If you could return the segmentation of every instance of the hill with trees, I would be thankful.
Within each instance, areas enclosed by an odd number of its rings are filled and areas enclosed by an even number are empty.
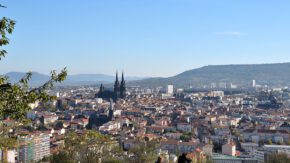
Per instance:
[[[170,84],[175,85],[179,87],[186,87],[190,86],[197,87],[202,87],[205,85],[210,85],[212,82],[217,84],[222,82],[230,84],[231,83],[246,87],[251,85],[252,80],[256,80],[258,84],[266,85],[288,85],[290,82],[290,63],[277,63],[275,64],[256,64],[234,65],[212,65],[186,71],[175,76],[166,78],[151,78],[127,83],[130,85],[149,87],[164,86]]]

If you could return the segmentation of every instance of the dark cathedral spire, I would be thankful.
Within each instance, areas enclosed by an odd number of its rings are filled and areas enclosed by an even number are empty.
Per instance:
[[[99,89],[99,91],[96,95],[96,98],[102,98],[104,93],[105,89],[103,85],[102,83]]]
[[[120,84],[118,78],[118,72],[116,72],[116,78],[114,86],[114,95],[115,101],[119,98],[120,90]]]
[[[101,84],[100,89],[101,93],[102,92],[104,91],[104,87],[103,84]]]
[[[122,72],[122,79],[121,83],[124,82],[125,82],[124,79],[124,72]]]
[[[122,98],[122,99],[126,97],[126,84],[124,78],[124,74],[122,71],[122,77],[120,87],[120,98]]]

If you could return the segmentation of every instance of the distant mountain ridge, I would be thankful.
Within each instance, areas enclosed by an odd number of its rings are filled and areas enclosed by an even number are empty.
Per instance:
[[[250,86],[252,81],[252,80],[256,80],[257,84],[278,85],[283,86],[290,85],[290,63],[276,63],[274,64],[254,64],[232,65],[212,65],[206,66],[199,68],[186,71],[174,76],[166,78],[159,78],[125,77],[128,86],[155,87],[161,86],[165,86],[169,84],[172,84],[178,87],[186,87],[190,86],[197,87],[204,87],[205,85],[209,86],[212,82],[218,84],[222,82],[228,84],[232,83],[241,86]],[[114,82],[115,76],[106,75],[102,74],[80,74],[76,75],[69,75],[67,79],[62,85],[93,85],[102,83],[106,84],[110,84]],[[34,71],[31,81],[31,85],[39,85],[48,80],[50,76],[35,72]],[[21,72],[11,72],[6,74],[13,83],[18,81],[26,74]]]
[[[77,74],[75,75],[68,75],[67,79],[63,82],[63,85],[90,85],[104,83],[110,83],[114,82],[115,78],[115,76],[108,75],[102,74]],[[32,72],[32,77],[30,81],[30,84],[34,86],[42,84],[46,81],[50,79],[50,76],[36,72]],[[26,73],[22,72],[11,72],[4,74],[4,75],[8,77],[10,82],[15,83],[19,81]],[[146,77],[132,77],[128,76],[127,78],[125,75],[125,80],[127,81],[131,81],[143,79]]]
[[[152,78],[136,81],[130,82],[129,85],[149,87],[164,86],[168,84],[173,84],[179,87],[188,87],[186,86],[201,87],[214,83],[219,84],[217,83],[223,82],[229,84],[231,83],[243,86],[250,86],[252,80],[256,80],[258,84],[279,85],[290,85],[290,63],[276,63],[274,64],[255,64],[233,65],[213,65],[205,66],[200,68],[189,70],[172,77],[164,78]]]

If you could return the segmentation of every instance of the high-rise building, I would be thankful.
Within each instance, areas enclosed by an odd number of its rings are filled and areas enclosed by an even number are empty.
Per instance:
[[[60,93],[58,91],[56,94],[57,99],[58,98],[60,97]]]
[[[172,85],[168,85],[167,88],[166,92],[167,91],[166,93],[169,94],[173,94],[174,92],[174,86]]]
[[[11,149],[6,151],[6,150],[4,151],[0,149],[0,161],[1,163],[3,162],[12,163],[16,163],[17,153],[18,152],[14,149]]]
[[[211,83],[211,88],[216,88],[217,87],[216,83]]]
[[[19,144],[18,153],[18,158],[19,162],[27,163],[30,162],[36,162],[44,158],[45,157],[50,155],[50,138],[49,134],[43,133],[35,133],[27,135],[22,135],[18,136],[18,146]]]
[[[256,87],[256,80],[253,80],[252,83],[252,87]]]

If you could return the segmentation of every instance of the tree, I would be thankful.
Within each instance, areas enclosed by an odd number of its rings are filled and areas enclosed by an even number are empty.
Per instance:
[[[282,141],[278,141],[277,144],[278,145],[283,145],[283,142]]]
[[[182,142],[186,142],[190,141],[191,137],[188,135],[184,134],[180,136],[180,140],[184,141]]]
[[[66,79],[67,73],[66,67],[58,75],[55,70],[51,72],[51,79],[38,88],[30,89],[28,84],[30,79],[31,79],[32,73],[27,73],[19,82],[14,84],[10,83],[7,77],[0,76],[0,117],[5,118],[11,118],[16,120],[20,120],[24,118],[26,113],[32,108],[28,105],[34,103],[37,101],[41,101],[45,102],[46,101],[55,99],[55,97],[51,96],[46,93],[46,90],[53,87],[54,83],[61,82]],[[13,20],[3,17],[0,21],[0,30],[1,34],[0,43],[0,61],[7,54],[6,50],[2,49],[2,47],[9,44],[9,40],[7,35],[12,33],[14,29],[16,22]],[[0,5],[2,8],[5,6]]]
[[[65,138],[65,144],[64,149],[61,150],[58,154],[54,154],[51,158],[51,162],[57,162],[57,158],[62,158],[62,162],[68,162],[66,163],[73,162],[95,163],[104,162],[122,162],[121,160],[123,157],[123,151],[121,151],[115,147],[118,147],[118,143],[110,138],[110,137],[103,135],[98,132],[92,131],[88,131],[80,135],[79,135],[74,132],[69,132]],[[122,157],[118,158],[119,154]]]
[[[41,161],[48,162],[50,161],[52,163],[73,163],[76,161],[74,160],[73,159],[73,158],[69,156],[66,152],[62,151],[61,151],[57,154],[55,154],[49,157],[50,158],[45,158]]]
[[[266,143],[262,140],[258,140],[260,141],[258,143],[260,147],[264,145]]]
[[[182,155],[178,157],[178,163],[189,163],[193,160],[191,160],[186,157],[186,153],[183,153]]]
[[[157,149],[158,147],[158,143],[153,141],[151,142],[140,141],[137,146],[129,150],[127,154],[120,148],[119,144],[115,140],[110,137],[103,135],[98,132],[89,130],[80,135],[74,132],[71,132],[66,135],[64,148],[60,150],[58,154],[54,154],[50,159],[52,163],[56,162],[56,163],[60,162],[58,159],[61,159],[61,163],[62,162],[68,163],[72,162],[89,163],[97,163],[101,162],[106,163],[117,163],[126,162],[130,163],[130,162],[134,163],[153,162],[157,161],[158,155]]]
[[[206,156],[206,163],[213,163],[213,161],[211,156]]]
[[[272,145],[272,143],[273,145],[272,140],[269,139],[267,143],[267,144]]]
[[[287,154],[281,153],[273,153],[269,155],[267,160],[266,163],[288,163],[290,162],[290,158],[288,158]]]
[[[158,154],[157,150],[159,145],[159,143],[155,141],[150,141],[146,142],[142,141],[139,141],[137,145],[132,148],[128,150],[129,155],[133,156],[126,159],[128,159],[127,163],[128,162],[137,163],[152,162],[156,162],[158,158]]]
[[[0,28],[1,36],[0,43],[0,47],[5,46],[3,45],[7,45],[9,44],[9,40],[6,35],[8,34],[12,34],[13,30],[14,30],[15,22],[14,20],[9,19],[5,17],[3,17],[0,21]],[[0,49],[0,61],[7,53],[7,51],[3,49]],[[4,5],[3,7],[0,3],[0,8],[6,8]]]
[[[54,83],[61,82],[66,79],[67,73],[66,67],[58,75],[55,70],[51,72],[51,79],[43,84],[42,86],[32,89],[30,89],[29,84],[29,80],[31,79],[32,73],[27,73],[19,82],[15,83],[10,83],[8,77],[0,76],[0,118],[1,120],[9,118],[15,120],[20,123],[17,123],[13,126],[6,126],[4,122],[0,124],[0,149],[6,150],[11,147],[15,145],[15,137],[12,137],[9,133],[10,130],[20,125],[24,125],[26,113],[31,109],[30,104],[40,101],[44,102],[50,100],[55,99],[55,97],[47,94],[45,91],[53,87]],[[0,42],[0,60],[6,57],[7,51],[1,47],[8,45],[10,40],[6,35],[12,34],[16,23],[15,21],[5,17],[0,20],[0,31],[1,35]],[[7,8],[0,4],[0,9]]]

